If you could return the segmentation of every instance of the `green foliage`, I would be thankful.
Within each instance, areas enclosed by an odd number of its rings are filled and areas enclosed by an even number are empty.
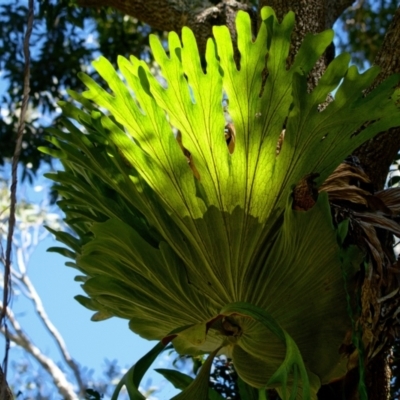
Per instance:
[[[68,264],[83,273],[83,287],[89,297],[77,298],[84,306],[96,311],[95,320],[116,316],[129,319],[131,329],[145,338],[164,340],[128,372],[121,384],[126,386],[132,399],[140,399],[138,377],[170,339],[178,353],[195,355],[211,353],[197,377],[176,399],[206,398],[208,375],[213,356],[219,351],[231,356],[239,376],[248,384],[259,389],[260,400],[265,395],[265,387],[275,387],[283,399],[315,398],[320,384],[342,376],[347,369],[337,350],[351,324],[348,313],[344,278],[357,268],[362,259],[356,247],[343,248],[344,229],[333,227],[327,195],[322,192],[314,206],[307,212],[292,209],[292,189],[306,176],[316,176],[316,185],[320,185],[343,159],[362,143],[381,131],[400,124],[397,93],[393,89],[399,80],[398,76],[391,77],[366,97],[362,95],[379,72],[376,67],[360,75],[355,67],[349,67],[349,57],[343,54],[333,61],[313,92],[307,93],[307,75],[333,38],[332,31],[306,37],[291,68],[285,68],[295,16],[290,12],[279,25],[270,7],[262,10],[263,22],[256,40],[252,40],[250,17],[240,12],[237,18],[238,47],[241,54],[239,70],[233,60],[233,48],[227,27],[214,27],[214,40],[209,40],[206,53],[207,68],[203,71],[193,33],[184,27],[181,43],[176,33],[169,34],[169,57],[156,37],[150,39],[153,54],[162,71],[163,85],[152,75],[146,63],[134,57],[118,59],[119,74],[104,57],[92,64],[109,87],[104,89],[88,75],[79,75],[89,90],[82,94],[69,93],[80,106],[62,102],[64,130],[52,129],[49,140],[56,149],[43,149],[50,155],[60,158],[66,170],[50,175],[63,199],[59,204],[66,214],[66,221],[77,234],[56,233],[57,238],[71,249],[64,253],[74,260]],[[228,121],[234,125],[234,149],[227,147],[224,128]],[[319,107],[340,83],[334,100],[321,112]],[[281,150],[277,152],[277,143],[284,127],[286,131]],[[267,72],[265,86],[261,84],[263,71]],[[176,137],[178,131],[182,141],[183,150]]]
[[[361,68],[364,69],[373,64],[376,56],[382,44],[384,36],[388,29],[398,6],[398,2],[393,0],[381,0],[377,1],[369,0],[359,0],[345,11],[340,18],[340,24],[345,34],[338,35],[338,43],[340,51],[347,51],[352,53],[352,61]]]
[[[38,147],[45,144],[44,130],[48,125],[59,126],[57,101],[66,99],[65,88],[72,87],[79,91],[84,88],[77,76],[78,72],[83,71],[91,73],[87,68],[93,58],[101,54],[113,60],[119,55],[140,54],[150,59],[148,48],[148,34],[154,31],[148,26],[134,19],[104,8],[98,9],[77,7],[75,0],[43,0],[36,4],[33,34],[31,38],[31,88],[30,109],[20,161],[24,168],[24,177],[32,178],[32,172],[36,171],[42,161],[50,162],[51,158],[38,151]],[[9,116],[0,119],[0,165],[13,156],[15,144],[17,117],[16,112],[20,106],[22,97],[23,71],[23,36],[25,31],[28,11],[27,5],[14,2],[3,2],[0,6],[0,68],[6,87],[1,99],[1,107],[9,112]]]
[[[139,391],[139,384],[145,373],[149,368],[152,363],[159,354],[164,351],[166,346],[163,342],[159,342],[154,348],[143,357],[132,367],[128,371],[117,386],[112,396],[111,400],[117,400],[119,392],[123,386],[125,386],[129,395],[130,400],[145,400],[145,398]]]

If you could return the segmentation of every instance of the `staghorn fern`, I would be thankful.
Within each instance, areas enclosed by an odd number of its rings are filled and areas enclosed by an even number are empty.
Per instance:
[[[400,79],[393,75],[365,98],[362,91],[369,87],[380,70],[374,67],[360,76],[355,66],[349,67],[349,55],[342,54],[332,62],[312,93],[307,93],[307,75],[333,38],[332,30],[306,37],[292,67],[285,68],[295,16],[290,12],[279,25],[272,9],[263,8],[261,27],[256,40],[252,39],[249,15],[240,11],[237,17],[238,48],[240,53],[240,69],[234,62],[232,42],[227,27],[214,27],[214,40],[209,40],[206,53],[206,73],[202,69],[193,33],[185,27],[182,32],[182,44],[176,33],[169,33],[169,57],[156,37],[150,37],[152,51],[161,69],[166,88],[157,81],[145,63],[134,57],[118,59],[120,74],[103,57],[92,64],[111,89],[104,89],[86,75],[79,76],[88,88],[83,94],[69,93],[81,106],[63,103],[65,130],[52,129],[49,140],[57,149],[42,149],[62,161],[65,170],[49,175],[63,199],[59,203],[74,234],[53,232],[70,249],[52,248],[73,259],[68,264],[84,274],[77,277],[89,297],[77,296],[79,303],[96,312],[92,319],[100,320],[114,316],[129,319],[129,327],[145,339],[162,341],[129,371],[116,390],[115,399],[124,384],[132,399],[143,399],[137,388],[145,370],[170,341],[178,352],[191,355],[210,354],[195,381],[184,379],[186,388],[176,399],[204,399],[218,395],[208,390],[208,376],[213,356],[222,352],[231,357],[241,380],[258,389],[262,399],[266,388],[276,388],[283,399],[315,399],[320,385],[345,375],[347,360],[340,356],[338,349],[351,327],[347,298],[349,277],[358,269],[363,256],[356,247],[342,245],[348,232],[346,223],[333,226],[327,194],[321,191],[314,206],[307,211],[295,211],[292,206],[292,189],[306,176],[314,176],[319,187],[347,155],[376,134],[400,123],[394,87]],[[318,107],[340,83],[334,99],[321,113]],[[262,87],[263,70],[267,78]]]

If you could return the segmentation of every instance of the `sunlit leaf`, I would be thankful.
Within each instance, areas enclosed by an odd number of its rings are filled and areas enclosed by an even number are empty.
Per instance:
[[[112,315],[128,319],[131,330],[150,340],[170,339],[178,352],[191,355],[210,354],[197,377],[176,399],[207,398],[209,367],[217,350],[231,357],[241,379],[265,396],[265,388],[275,388],[283,399],[315,398],[319,385],[345,375],[347,361],[337,352],[351,326],[347,296],[348,278],[359,268],[363,255],[355,246],[345,246],[347,224],[333,225],[327,194],[322,190],[307,211],[294,210],[292,188],[312,175],[317,189],[346,157],[363,142],[381,131],[400,124],[400,114],[396,105],[398,76],[392,76],[365,97],[364,92],[380,71],[376,67],[360,75],[346,55],[339,56],[330,65],[312,93],[307,91],[307,75],[332,40],[332,30],[306,37],[291,67],[286,66],[295,15],[290,12],[280,24],[271,8],[264,8],[258,38],[252,39],[250,16],[240,11],[237,17],[237,43],[240,54],[240,66],[235,64],[231,38],[227,27],[213,27],[214,39],[208,41],[205,67],[201,64],[194,34],[184,27],[181,37],[171,32],[168,41],[169,52],[154,35],[149,39],[153,53],[163,76],[154,76],[147,64],[133,56],[128,60],[119,56],[117,72],[109,61],[100,57],[93,65],[104,82],[100,84],[85,74],[79,75],[88,90],[82,94],[72,94],[76,104],[62,103],[65,130],[52,129],[49,140],[56,150],[44,150],[62,161],[65,170],[50,175],[63,199],[58,203],[66,215],[66,221],[76,235],[55,234],[72,250],[58,250],[75,259],[71,265],[87,276],[82,286],[89,298],[78,297],[78,301],[97,312],[95,320]],[[161,346],[128,372],[123,381],[132,399],[139,398],[138,381]],[[374,215],[369,222],[396,232],[398,228]],[[345,191],[355,201],[363,198],[364,190]],[[336,88],[335,99],[320,112],[320,106]]]

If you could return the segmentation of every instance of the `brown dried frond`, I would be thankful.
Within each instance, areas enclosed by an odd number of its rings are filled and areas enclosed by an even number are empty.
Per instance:
[[[357,218],[365,223],[367,223],[376,228],[378,228],[392,232],[395,235],[400,238],[400,225],[396,221],[392,219],[387,215],[381,214],[377,212],[374,213],[370,212],[354,212],[353,215]]]
[[[361,168],[344,162],[337,167],[336,169],[321,186],[319,190],[328,192],[330,201],[333,202],[337,201],[342,202],[350,202],[357,205],[367,206],[368,202],[367,197],[371,195],[370,191],[368,189],[367,191],[370,181],[368,177]]]
[[[400,226],[397,221],[400,210],[400,189],[388,189],[375,194],[372,189],[369,178],[360,166],[343,162],[338,167],[326,181],[320,186],[319,191],[327,191],[331,204],[342,214],[342,218],[350,218],[352,222],[359,225],[365,233],[364,238],[376,244],[379,239],[373,236],[374,230],[376,235],[376,228],[392,232],[395,235],[400,237]]]
[[[398,215],[400,215],[400,188],[390,188],[376,193],[375,196],[385,203],[386,206],[391,210],[393,214]]]
[[[323,184],[319,189],[328,193],[334,217],[337,223],[345,219],[349,220],[350,226],[348,240],[364,250],[369,256],[368,265],[363,272],[358,289],[361,293],[361,311],[355,324],[362,329],[362,337],[367,362],[374,357],[392,341],[400,329],[400,321],[397,317],[400,312],[400,292],[399,288],[400,278],[400,269],[397,261],[393,259],[392,251],[388,244],[387,239],[392,234],[400,238],[400,188],[393,188],[374,193],[370,180],[356,160],[354,159],[342,163]],[[354,366],[354,353],[349,359],[349,367]]]

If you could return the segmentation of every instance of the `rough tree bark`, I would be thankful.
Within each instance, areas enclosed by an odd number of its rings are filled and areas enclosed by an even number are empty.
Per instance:
[[[388,131],[384,132],[362,145],[354,154],[358,157],[364,170],[370,178],[375,190],[382,190],[386,181],[390,166],[400,149],[400,128],[393,128]],[[377,77],[370,90],[372,90],[393,73],[400,73],[400,8],[398,8],[394,16],[381,48],[377,55],[374,63],[382,68],[380,73]],[[367,377],[368,391],[371,399],[386,400],[390,398],[390,370],[388,362],[389,347],[373,360],[367,368]],[[392,253],[392,241],[390,237],[386,242],[387,251]]]
[[[376,190],[383,189],[391,163],[400,149],[400,128],[394,128],[377,136],[363,145],[356,151],[356,155],[360,158],[364,169],[370,178]],[[375,60],[375,64],[383,68],[371,88],[371,90],[393,73],[400,73],[400,7],[396,12],[390,27],[386,35],[382,46]]]
[[[79,0],[80,6],[96,7],[109,6],[134,17],[148,24],[154,28],[166,31],[180,31],[183,26],[188,26],[194,31],[200,51],[204,52],[207,39],[211,36],[213,25],[227,25],[235,39],[234,19],[238,10],[246,10],[252,14],[255,27],[257,23],[257,17],[248,1],[226,0],[217,1],[199,0]],[[275,9],[277,16],[281,19],[290,9],[296,13],[296,26],[293,34],[291,54],[288,60],[290,64],[298,50],[303,39],[307,33],[317,33],[333,27],[334,23],[347,7],[353,4],[355,0],[259,0],[258,9],[264,6],[270,6]],[[373,185],[376,190],[381,190],[385,183],[390,166],[400,148],[400,129],[393,129],[379,135],[356,151],[363,167],[371,179]],[[371,90],[388,76],[400,71],[400,8],[395,15],[382,47],[375,61],[382,69]],[[367,383],[370,400],[389,400],[388,382],[390,378],[387,361],[386,353],[384,352],[367,367]],[[333,56],[332,49],[328,49],[324,56],[319,60],[309,77],[309,89],[314,88]],[[353,373],[350,382],[344,382],[345,390],[352,393],[348,398],[357,399],[356,385],[357,375]],[[333,398],[328,395],[321,395],[321,399]]]
[[[207,40],[212,34],[212,27],[216,25],[226,25],[229,27],[232,37],[236,36],[234,24],[236,14],[240,9],[252,13],[252,8],[244,2],[233,0],[225,0],[215,5],[211,2],[207,0],[78,0],[78,4],[85,7],[96,7],[108,6],[117,9],[123,13],[134,17],[156,29],[166,31],[175,31],[179,33],[184,25],[189,27],[195,34],[200,52],[204,54]]]

